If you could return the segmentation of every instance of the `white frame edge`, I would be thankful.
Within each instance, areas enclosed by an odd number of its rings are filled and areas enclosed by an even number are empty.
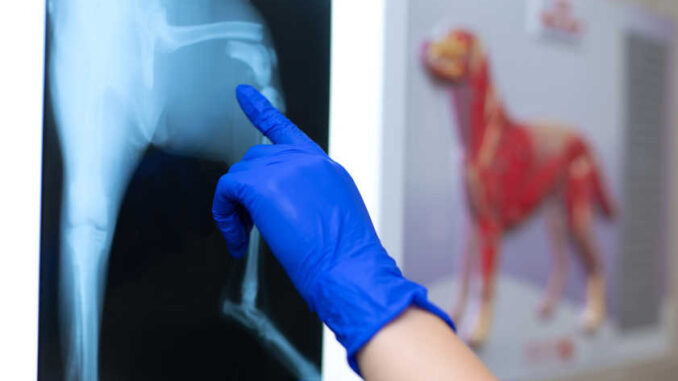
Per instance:
[[[364,1],[356,0],[332,1],[331,65],[329,154],[335,160],[343,165],[351,174],[361,193],[375,225],[380,230],[381,167],[383,70],[383,64],[385,0]],[[337,342],[333,333],[325,326],[323,334],[322,372],[324,381],[343,381],[360,379],[347,365],[345,349]]]
[[[2,320],[0,327],[0,356],[3,360],[0,369],[0,380],[35,380],[37,376],[40,234],[41,188],[45,31],[45,2],[40,0],[14,2],[3,2],[0,6],[0,44],[4,51],[2,69],[0,73],[0,104],[5,105],[0,113],[0,170],[4,180],[0,192],[0,232],[0,300],[3,306]]]

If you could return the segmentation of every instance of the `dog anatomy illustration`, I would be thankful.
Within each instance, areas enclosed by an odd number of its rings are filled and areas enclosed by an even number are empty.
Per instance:
[[[61,205],[59,309],[65,374],[68,380],[90,381],[98,379],[98,343],[108,261],[118,212],[129,181],[147,147],[151,145],[176,154],[235,163],[251,145],[262,143],[262,136],[249,124],[237,105],[233,91],[239,83],[249,83],[257,87],[278,107],[284,106],[278,83],[276,55],[262,19],[247,0],[202,0],[186,2],[178,0],[50,0],[48,4],[49,38],[49,59],[47,66],[53,110],[63,158],[64,188]],[[302,379],[319,379],[318,370],[295,349],[255,305],[257,294],[258,236],[255,230],[251,240],[240,304],[224,303],[223,312],[257,333],[265,348],[275,352],[296,377]]]
[[[598,210],[611,219],[616,213],[616,209],[604,186],[592,151],[583,137],[572,129],[553,123],[521,123],[512,119],[503,105],[492,83],[489,60],[481,42],[470,32],[463,30],[453,30],[439,39],[425,43],[423,49],[424,66],[438,83],[449,88],[457,120],[458,133],[464,154],[464,179],[472,231],[462,260],[459,295],[452,312],[454,318],[460,319],[466,305],[472,266],[480,258],[481,288],[479,309],[467,338],[470,345],[480,345],[487,339],[491,325],[498,257],[502,237],[523,222],[542,204],[548,204],[549,229],[553,243],[553,264],[545,294],[539,309],[542,315],[549,316],[557,304],[566,282],[565,250],[568,236],[573,240],[587,276],[586,299],[582,320],[583,330],[591,333],[597,330],[606,317],[605,285],[601,260],[593,232],[594,213]]]

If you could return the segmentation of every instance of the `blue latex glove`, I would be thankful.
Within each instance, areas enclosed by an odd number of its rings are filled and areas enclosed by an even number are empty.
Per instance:
[[[351,177],[345,169],[331,159],[311,140],[251,86],[241,85],[236,90],[237,98],[248,119],[275,144],[254,146],[219,181],[213,203],[213,216],[225,238],[231,255],[241,257],[246,253],[249,233],[254,223],[304,299],[334,333],[347,350],[350,365],[358,373],[355,354],[384,326],[411,305],[425,309],[440,317],[454,329],[454,324],[446,314],[428,301],[426,289],[404,278],[395,263],[380,243],[362,199]]]

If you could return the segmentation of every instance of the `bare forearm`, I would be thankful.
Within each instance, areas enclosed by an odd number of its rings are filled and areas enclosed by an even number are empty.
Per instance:
[[[425,311],[415,308],[410,308],[377,333],[365,346],[358,355],[357,360],[364,378],[369,381],[387,380],[392,381],[427,380],[495,380],[492,374],[441,319]]]

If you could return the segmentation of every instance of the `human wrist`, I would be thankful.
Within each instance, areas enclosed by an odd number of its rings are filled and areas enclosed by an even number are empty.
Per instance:
[[[346,348],[349,363],[354,370],[359,373],[356,358],[358,351],[378,332],[410,307],[418,307],[439,317],[455,330],[454,324],[448,316],[428,300],[426,288],[405,278],[396,265],[383,248],[379,245],[379,252],[360,253],[340,262],[318,276],[314,284],[314,292],[310,302],[311,307],[336,335],[338,341]]]

